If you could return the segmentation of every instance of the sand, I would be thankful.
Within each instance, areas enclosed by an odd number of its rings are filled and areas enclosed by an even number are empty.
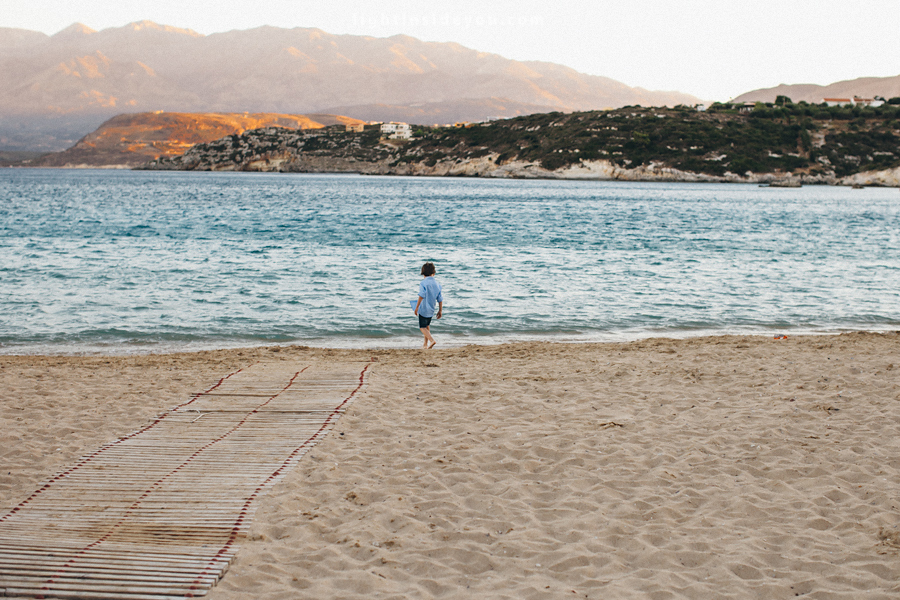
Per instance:
[[[0,511],[5,512],[30,494],[41,480],[63,469],[79,456],[130,431],[229,372],[255,361],[354,360],[376,357],[368,385],[333,431],[263,500],[248,540],[223,580],[206,596],[211,600],[273,598],[898,598],[900,583],[900,334],[848,334],[789,338],[723,336],[683,340],[654,339],[624,344],[518,344],[431,350],[330,350],[299,348],[235,350],[139,357],[0,357]]]

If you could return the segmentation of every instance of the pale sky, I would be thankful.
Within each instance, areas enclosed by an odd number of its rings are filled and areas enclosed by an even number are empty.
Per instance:
[[[706,100],[726,100],[745,92],[782,83],[828,83],[865,76],[900,76],[900,0],[516,0],[467,0],[437,2],[433,0],[397,0],[382,2],[359,0],[132,0],[0,0],[0,27],[24,28],[52,34],[78,21],[97,30],[146,19],[207,34],[266,25],[281,27],[316,27],[328,32],[385,37],[400,33],[428,41],[452,42],[519,60],[542,60],[566,65],[584,73],[609,77],[631,86],[690,93]]]

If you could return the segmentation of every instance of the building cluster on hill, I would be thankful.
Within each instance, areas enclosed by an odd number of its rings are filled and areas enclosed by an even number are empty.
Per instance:
[[[854,95],[852,98],[823,98],[823,102],[828,106],[851,106],[876,107],[884,105],[886,101],[883,97],[877,96],[873,98],[862,98]]]
[[[411,127],[408,123],[398,122],[380,123],[382,122],[369,122],[369,125],[380,125],[379,130],[383,139],[393,139],[408,140],[412,138],[412,131]],[[361,133],[364,131],[365,127],[363,123],[347,124],[344,129],[346,132]]]
[[[388,139],[411,139],[412,135],[412,131],[409,124],[401,122],[392,122],[388,123],[381,123],[380,130],[382,136]]]

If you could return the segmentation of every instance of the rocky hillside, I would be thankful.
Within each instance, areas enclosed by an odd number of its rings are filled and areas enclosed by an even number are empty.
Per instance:
[[[361,133],[348,133],[337,127],[305,132],[265,128],[195,146],[180,157],[160,159],[144,167],[154,169],[280,171],[297,172],[351,172],[389,174],[704,181],[760,181],[791,180],[809,183],[854,183],[900,185],[900,106],[861,109],[829,108],[802,103],[783,107],[759,104],[751,113],[742,113],[737,106],[717,104],[705,113],[685,107],[673,109],[629,107],[611,111],[542,114],[457,127],[416,127],[413,140],[382,140],[378,127],[371,126]]]
[[[699,102],[696,98],[676,92],[652,92],[603,77],[586,75],[558,64],[516,61],[450,43],[425,42],[404,35],[387,38],[329,34],[318,29],[265,27],[207,35],[149,22],[96,31],[78,23],[52,36],[0,27],[0,130],[1,150],[29,150],[28,143],[56,151],[72,145],[67,137],[82,126],[81,137],[109,118],[123,112],[267,112],[291,114],[334,113],[333,107],[381,107],[384,120],[400,120],[427,104],[423,122],[435,123],[440,115],[473,119],[521,114],[532,106],[544,110],[586,110],[635,104],[664,105]]]
[[[335,124],[362,123],[355,119],[333,115],[296,115],[261,113],[228,114],[216,113],[174,113],[156,112],[119,115],[102,124],[98,129],[80,140],[72,147],[62,152],[50,154],[26,163],[30,166],[74,167],[135,167],[155,158],[181,155],[192,146],[249,130],[273,126],[289,129],[318,129]]]
[[[353,115],[357,118],[367,121],[389,122],[394,121],[427,124],[450,124],[486,120],[486,116],[495,117],[511,117],[550,112],[557,110],[552,106],[516,102],[501,98],[482,98],[480,99],[466,99],[450,102],[429,102],[404,105],[368,104],[336,107],[330,110],[336,114]]]

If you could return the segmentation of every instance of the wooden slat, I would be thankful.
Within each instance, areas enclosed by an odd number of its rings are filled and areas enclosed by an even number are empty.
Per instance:
[[[258,365],[232,374],[157,418],[145,427],[82,458],[76,465],[42,483],[32,496],[0,518],[0,596],[41,596],[48,598],[162,600],[202,596],[221,577],[240,547],[262,494],[275,485],[300,458],[331,429],[361,389],[369,364],[331,364],[289,369]]]

